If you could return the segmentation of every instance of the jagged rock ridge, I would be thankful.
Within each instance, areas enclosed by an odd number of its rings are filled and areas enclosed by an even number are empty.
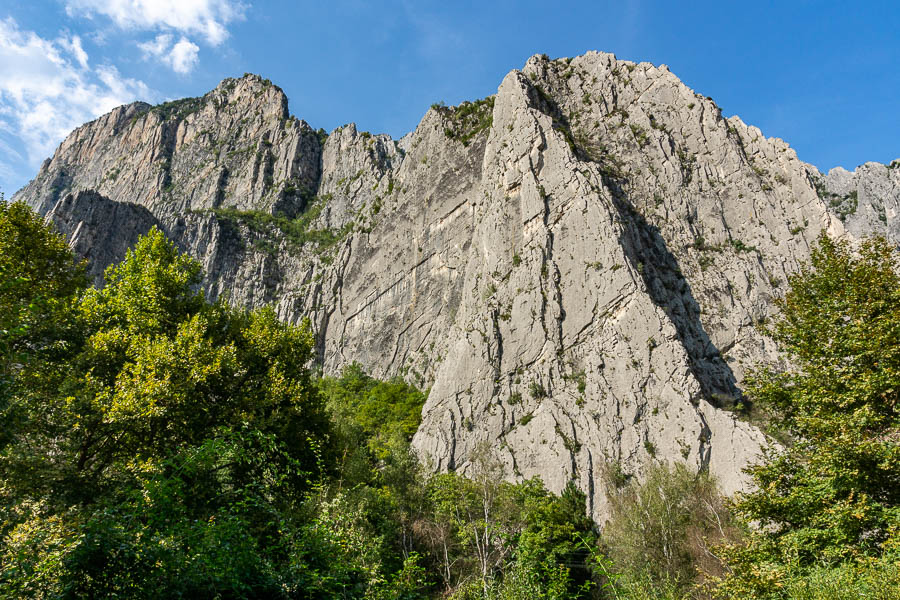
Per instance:
[[[867,163],[854,174],[833,170],[827,177],[800,160],[789,146],[734,118],[725,119],[713,101],[694,93],[663,66],[617,60],[612,54],[592,53],[572,59],[534,57],[503,80],[495,97],[455,107],[432,106],[414,132],[398,141],[345,126],[325,136],[289,115],[282,90],[255,76],[226,81],[204,97],[156,107],[133,103],[74,131],[28,186],[15,195],[54,219],[98,273],[151,225],[157,225],[205,265],[207,294],[249,306],[272,302],[285,320],[312,319],[322,367],[333,372],[354,359],[379,377],[400,374],[431,389],[414,445],[435,468],[466,470],[479,447],[486,446],[503,461],[510,478],[539,475],[557,492],[573,477],[587,494],[594,517],[602,518],[609,471],[639,475],[641,466],[651,460],[678,460],[716,473],[727,493],[744,486],[742,467],[755,460],[765,436],[727,410],[738,398],[745,369],[760,360],[777,360],[773,346],[755,327],[771,313],[771,302],[821,231],[858,235],[877,229],[897,241],[898,169]]]

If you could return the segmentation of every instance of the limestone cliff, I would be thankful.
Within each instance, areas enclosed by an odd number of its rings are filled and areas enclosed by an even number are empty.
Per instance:
[[[618,60],[611,54],[592,53],[572,59],[535,58],[505,77],[494,97],[456,107],[433,106],[412,133],[398,141],[345,126],[326,136],[289,115],[282,90],[255,76],[227,80],[204,97],[159,106],[127,105],[73,132],[28,186],[15,195],[52,218],[99,273],[145,230],[156,224],[204,264],[206,292],[249,307],[271,302],[285,320],[312,319],[320,362],[328,372],[356,360],[378,377],[399,374],[431,390],[414,445],[435,468],[466,470],[475,451],[485,445],[504,462],[509,478],[540,476],[557,492],[573,477],[587,493],[593,515],[602,516],[609,469],[636,475],[649,460],[676,460],[711,470],[730,493],[746,483],[740,469],[756,459],[765,436],[728,411],[740,396],[740,380],[754,362],[778,360],[773,345],[756,329],[820,232],[857,236],[875,230],[898,239],[899,170],[869,163],[851,174],[841,170],[822,175],[779,139],[769,139],[734,116],[726,120],[712,100],[694,93],[664,67]]]
[[[856,236],[875,234],[883,235],[895,243],[900,243],[900,160],[895,160],[888,165],[872,162],[865,163],[852,172],[839,167],[833,169],[818,181],[818,191],[828,204],[830,209],[844,222],[847,230]]]

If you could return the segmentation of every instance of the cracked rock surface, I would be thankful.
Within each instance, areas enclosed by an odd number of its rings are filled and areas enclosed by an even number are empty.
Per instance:
[[[308,316],[316,333],[318,359],[328,373],[356,360],[377,377],[401,375],[430,391],[414,446],[433,468],[466,471],[477,448],[486,444],[503,463],[510,480],[538,475],[556,492],[573,478],[587,494],[592,516],[603,519],[610,472],[640,477],[642,466],[654,460],[680,461],[712,471],[727,494],[746,486],[745,468],[767,443],[764,435],[729,411],[740,398],[741,379],[754,363],[778,361],[774,346],[757,328],[821,232],[856,238],[876,231],[900,242],[900,165],[864,164],[853,173],[838,168],[825,175],[799,160],[790,146],[733,117],[725,119],[713,101],[693,92],[663,66],[617,60],[614,55],[594,52],[572,59],[551,60],[539,55],[505,77],[494,97],[456,107],[432,106],[415,130],[399,141],[344,126],[326,136],[290,115],[281,89],[255,76],[226,80],[204,97],[153,107],[140,103],[121,107],[72,133],[28,186],[15,195],[55,221],[97,276],[151,226],[157,226],[204,264],[206,294],[249,307],[272,303],[282,319],[297,323]]]

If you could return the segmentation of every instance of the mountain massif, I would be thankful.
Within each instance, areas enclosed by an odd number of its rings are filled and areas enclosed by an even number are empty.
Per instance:
[[[742,379],[753,364],[780,360],[762,329],[789,275],[802,265],[820,233],[854,238],[876,233],[900,243],[900,161],[821,173],[781,140],[768,138],[682,83],[667,67],[619,60],[611,54],[593,52],[573,59],[534,57],[504,78],[494,96],[453,107],[434,104],[414,131],[399,140],[358,130],[352,123],[327,134],[290,115],[286,97],[278,87],[254,75],[224,81],[206,96],[153,106],[141,102],[121,107],[71,133],[28,186],[13,195],[53,220],[97,277],[154,225],[204,264],[206,295],[250,307],[271,303],[285,321],[311,320],[318,362],[329,373],[355,361],[376,377],[400,376],[430,390],[413,446],[433,469],[468,471],[485,450],[501,460],[510,480],[538,475],[556,492],[575,479],[596,519],[605,515],[606,490],[615,478],[638,475],[649,461],[669,460],[712,471],[727,494],[747,484],[741,469],[756,460],[767,438],[736,414]]]

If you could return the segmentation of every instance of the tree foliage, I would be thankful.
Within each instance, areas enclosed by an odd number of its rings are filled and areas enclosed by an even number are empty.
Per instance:
[[[397,376],[387,381],[380,381],[367,375],[358,363],[352,363],[344,368],[339,378],[327,377],[322,378],[320,386],[329,412],[346,451],[356,448],[363,447],[380,459],[386,458],[393,447],[408,445],[418,427],[426,395]]]
[[[535,478],[516,484],[502,481],[495,464],[488,463],[477,466],[472,478],[450,473],[435,475],[425,484],[431,508],[420,517],[418,531],[431,554],[437,558],[437,569],[446,590],[456,590],[454,598],[580,598],[593,586],[587,558],[595,540],[592,521],[586,516],[585,497],[571,485],[559,496],[548,493],[541,481]]]
[[[16,400],[21,419],[13,446],[0,459],[0,465],[7,473],[40,470],[42,477],[14,477],[24,487],[15,493],[60,496],[61,501],[81,501],[154,469],[174,453],[202,443],[220,429],[257,431],[277,436],[290,455],[308,470],[316,469],[316,452],[327,430],[327,419],[306,367],[311,354],[312,339],[309,330],[282,325],[268,308],[247,314],[222,304],[209,304],[195,288],[199,280],[199,266],[182,255],[159,231],[152,230],[120,264],[108,270],[104,288],[87,290],[79,303],[75,326],[82,332],[83,343],[60,360],[46,361],[21,373],[22,386]]]
[[[616,572],[620,574],[623,587],[636,589],[642,586],[663,595],[667,591],[681,595],[702,581],[702,576],[716,574],[721,566],[712,549],[717,544],[738,539],[739,532],[718,489],[715,481],[708,472],[695,473],[681,463],[673,465],[663,464],[651,465],[645,472],[642,482],[629,481],[610,496],[610,518],[603,531],[603,541]]]
[[[12,434],[11,427],[17,422],[17,416],[9,403],[15,377],[25,365],[33,363],[39,357],[47,358],[65,351],[76,341],[77,333],[70,328],[72,310],[77,296],[87,283],[83,265],[76,263],[63,238],[45,226],[41,218],[22,203],[6,203],[0,195],[0,412],[3,416],[3,429],[0,433],[0,450],[4,447]]]
[[[328,455],[329,421],[306,364],[312,355],[312,338],[307,328],[283,325],[268,308],[248,313],[205,301],[197,287],[201,269],[154,229],[118,265],[107,270],[105,287],[80,293],[71,310],[53,315],[60,326],[47,331],[77,331],[63,350],[20,365],[7,412],[9,440],[0,456],[5,543],[0,588],[7,596],[104,596],[131,593],[149,597],[162,581],[171,590],[209,595],[209,589],[276,590],[289,538],[282,516],[297,508]],[[49,246],[48,255],[65,268],[29,268],[32,289],[70,291],[81,278],[70,275],[71,253],[41,226],[28,229],[8,244]]]
[[[750,469],[757,489],[740,498],[736,506],[739,515],[755,525],[746,546],[729,549],[732,573],[719,588],[722,594],[737,597],[790,597],[786,589],[825,569],[843,570],[845,579],[856,571],[863,579],[878,564],[891,565],[894,574],[888,584],[897,590],[900,562],[900,418],[898,400],[900,389],[900,287],[896,250],[881,238],[869,239],[855,252],[847,242],[837,242],[823,235],[812,255],[811,264],[790,278],[790,290],[778,303],[780,311],[769,332],[786,355],[788,369],[759,369],[748,380],[748,395],[774,412],[777,424],[789,433],[793,441],[787,448],[771,450],[765,463]]]

